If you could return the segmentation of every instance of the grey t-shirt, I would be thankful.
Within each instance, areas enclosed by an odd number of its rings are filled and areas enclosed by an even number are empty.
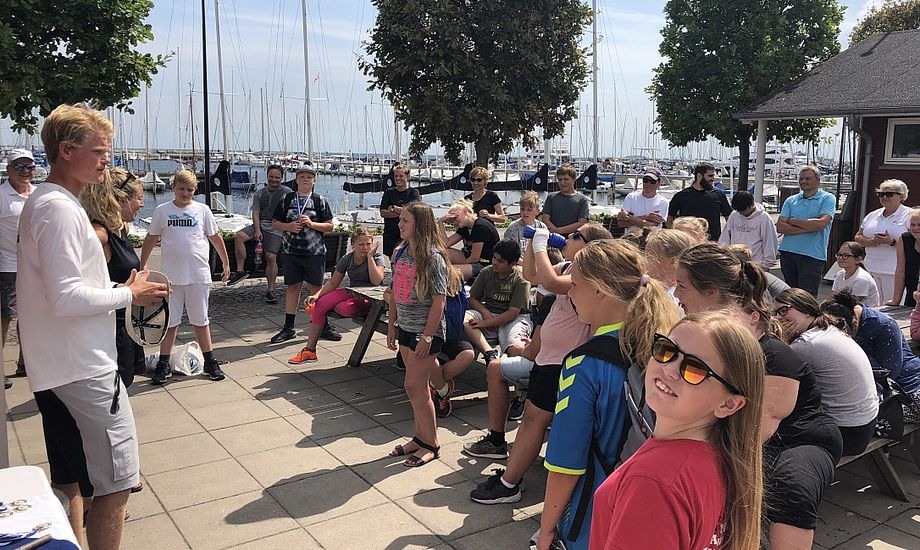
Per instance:
[[[556,192],[548,196],[544,204],[542,214],[548,214],[551,222],[557,227],[564,226],[577,222],[580,219],[588,219],[590,202],[586,196],[577,192],[572,195],[565,195],[560,192]]]
[[[791,345],[792,349],[805,361],[810,365],[822,394],[824,407],[839,427],[854,427],[866,425],[877,416],[879,403],[870,361],[860,346],[848,336],[833,326],[823,329],[816,327],[801,334]]]
[[[510,240],[516,242],[520,245],[522,258],[530,241],[530,239],[523,238],[523,233],[525,225],[518,220],[508,226],[502,236],[502,240]],[[536,228],[543,228],[546,226],[538,219],[531,225]]]
[[[349,252],[338,260],[335,266],[335,271],[346,274],[347,276],[347,286],[359,287],[364,286],[373,286],[370,279],[367,261],[357,264],[354,263],[354,252]],[[379,252],[374,255],[373,259],[376,264],[381,267],[385,265],[383,255]]]
[[[393,296],[396,306],[398,326],[404,331],[420,334],[425,330],[432,301],[432,295],[446,295],[448,284],[448,275],[445,261],[439,253],[430,254],[429,271],[429,286],[427,295],[422,297],[417,296],[415,285],[417,264],[406,246],[393,267]],[[444,339],[446,331],[446,325],[442,314],[438,330],[435,335]]]
[[[764,273],[767,284],[767,293],[772,301],[774,300],[784,291],[791,288],[785,281],[765,270]]]
[[[290,188],[282,184],[278,189],[274,191],[270,190],[267,186],[260,189],[254,193],[250,210],[254,212],[259,212],[260,220],[260,228],[264,231],[269,231],[280,236],[281,233],[272,229],[272,217],[277,206],[287,194],[293,192]]]

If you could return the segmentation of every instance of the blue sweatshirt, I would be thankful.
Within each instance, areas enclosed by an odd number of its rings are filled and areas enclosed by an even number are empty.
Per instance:
[[[907,392],[912,394],[920,390],[920,359],[914,355],[897,322],[891,316],[872,308],[864,306],[859,322],[857,333],[854,339],[867,354],[873,369],[884,369],[890,372],[889,377],[894,380]]]

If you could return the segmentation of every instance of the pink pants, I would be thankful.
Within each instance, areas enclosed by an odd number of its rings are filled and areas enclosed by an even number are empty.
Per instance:
[[[920,340],[920,302],[914,307],[911,313],[910,320],[910,329],[909,327],[910,338],[914,340]]]
[[[344,317],[352,317],[366,315],[370,307],[370,303],[367,299],[356,297],[349,293],[346,289],[338,288],[320,297],[315,304],[311,317],[311,324],[324,324],[329,311],[334,309],[335,312]]]

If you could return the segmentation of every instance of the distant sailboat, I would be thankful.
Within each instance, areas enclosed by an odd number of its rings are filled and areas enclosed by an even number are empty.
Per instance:
[[[155,171],[150,170],[141,178],[143,190],[155,193],[161,193],[165,191],[166,185],[164,181],[159,177]]]

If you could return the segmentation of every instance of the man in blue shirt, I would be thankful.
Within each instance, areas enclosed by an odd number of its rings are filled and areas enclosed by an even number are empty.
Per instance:
[[[805,166],[800,170],[799,179],[800,193],[790,197],[784,202],[776,226],[777,232],[784,237],[779,246],[782,275],[786,283],[793,287],[802,289],[817,297],[819,285],[822,278],[827,257],[827,250],[833,217],[836,209],[836,197],[820,188],[821,172],[816,166]]]

